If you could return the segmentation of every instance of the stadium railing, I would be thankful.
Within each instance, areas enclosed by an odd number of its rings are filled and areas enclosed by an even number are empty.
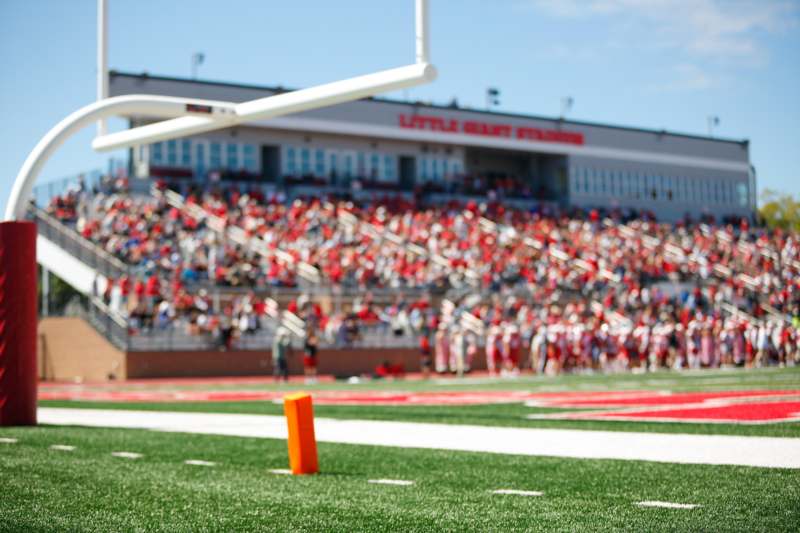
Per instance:
[[[39,234],[57,245],[85,264],[91,267],[99,273],[107,277],[118,279],[124,275],[130,275],[130,269],[126,264],[82,236],[74,230],[65,225],[42,209],[31,203],[29,207],[29,216],[37,223],[37,230]]]

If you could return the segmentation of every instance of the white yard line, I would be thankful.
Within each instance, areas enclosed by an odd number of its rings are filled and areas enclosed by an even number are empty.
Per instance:
[[[49,447],[50,449],[60,451],[73,451],[75,450],[75,446],[70,445],[54,444]]]
[[[595,459],[641,460],[673,463],[730,465],[783,468],[800,468],[800,438],[750,437],[719,435],[705,435],[499,427],[382,421],[344,420],[316,418],[315,433],[318,441],[324,442],[526,455]],[[101,427],[150,429],[161,431],[282,439],[288,438],[285,417],[266,415],[225,414],[57,408],[40,408],[37,413],[41,424]]]
[[[291,475],[292,471],[288,469],[270,469],[269,472],[273,474],[280,475]]]
[[[9,444],[14,444],[18,442],[19,441],[15,438],[0,437],[0,443]]]
[[[542,496],[544,492],[538,491],[521,490],[513,489],[499,489],[492,491],[493,494],[508,495],[533,496]]]
[[[384,479],[370,479],[367,483],[376,484],[392,485],[403,486],[409,486],[414,484],[414,481],[406,480]]]
[[[693,509],[701,506],[698,504],[689,504],[677,503],[658,501],[644,501],[636,503],[637,506],[642,507],[668,508],[671,509]]]
[[[137,453],[135,452],[120,451],[116,452],[111,452],[111,455],[115,457],[130,459],[137,459],[142,457],[142,454]]]
[[[184,464],[196,466],[205,466],[209,467],[217,465],[215,464],[217,463],[208,461],[200,460],[185,460]]]

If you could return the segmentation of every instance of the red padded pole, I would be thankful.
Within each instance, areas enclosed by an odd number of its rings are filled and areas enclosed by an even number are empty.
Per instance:
[[[33,222],[0,222],[0,426],[36,425],[37,383],[37,356],[36,351],[37,311],[36,227]]]

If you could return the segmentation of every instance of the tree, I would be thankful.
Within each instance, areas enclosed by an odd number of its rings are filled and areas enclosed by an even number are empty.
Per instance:
[[[762,221],[770,228],[780,228],[784,230],[796,231],[800,232],[800,201],[789,194],[784,194],[768,189],[762,192],[762,200],[759,214]]]
[[[50,285],[49,310],[49,314],[57,316],[63,314],[67,304],[76,298],[81,299],[85,298],[81,294],[71,286],[51,272],[49,274]],[[39,310],[41,313],[42,295],[42,284],[38,282],[38,294]],[[37,270],[38,274],[38,279],[42,280],[42,270],[40,265]]]

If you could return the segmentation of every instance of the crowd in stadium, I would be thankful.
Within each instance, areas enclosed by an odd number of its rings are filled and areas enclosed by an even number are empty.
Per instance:
[[[358,338],[358,327],[378,326],[419,339],[421,351],[430,352],[434,370],[466,371],[477,354],[485,352],[489,369],[514,374],[522,365],[554,372],[573,368],[686,367],[793,362],[798,355],[800,316],[800,243],[797,235],[751,227],[746,220],[717,225],[707,221],[662,224],[645,214],[539,208],[527,211],[494,203],[458,202],[426,207],[417,200],[395,197],[359,203],[341,199],[286,199],[236,188],[191,189],[182,195],[170,194],[162,183],[154,196],[130,194],[123,179],[91,192],[79,187],[53,199],[47,212],[131,267],[129,273],[97,289],[113,311],[127,317],[132,331],[178,327],[190,334],[215,334],[229,347],[235,338],[263,328],[271,317],[265,300],[255,295],[267,288],[321,285],[349,288],[366,295],[340,310],[324,313],[319,305],[293,302],[289,310],[313,324],[331,344],[345,344]],[[380,306],[371,303],[369,290],[383,289],[486,294],[503,292],[522,295],[467,305],[458,300],[451,316],[423,299]],[[218,305],[209,294],[220,287],[251,290]],[[476,322],[465,329],[458,318],[468,313]]]

